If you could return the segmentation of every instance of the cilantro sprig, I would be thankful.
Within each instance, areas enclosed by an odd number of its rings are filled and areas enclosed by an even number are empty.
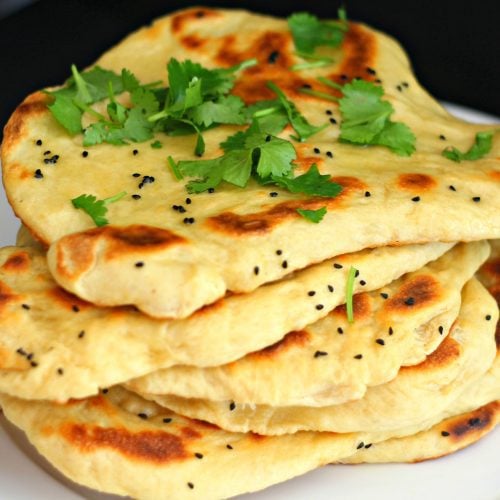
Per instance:
[[[476,160],[482,158],[490,152],[492,147],[493,131],[486,131],[482,132],[478,132],[475,137],[475,140],[472,146],[464,153],[454,147],[448,148],[442,151],[442,155],[452,161],[459,162],[466,160]]]
[[[319,223],[323,219],[327,212],[327,208],[326,207],[322,207],[319,209],[315,210],[301,209],[297,209],[297,212],[304,218],[309,221],[313,223]]]
[[[357,272],[355,268],[351,266],[348,273],[346,287],[346,308],[347,318],[349,323],[354,323],[354,309],[353,305],[354,283]]]
[[[116,195],[100,200],[98,200],[96,196],[88,194],[83,194],[71,200],[72,203],[75,208],[84,210],[92,219],[97,226],[100,227],[109,224],[106,216],[108,210],[107,205],[116,202],[122,198],[128,193],[122,192]]]

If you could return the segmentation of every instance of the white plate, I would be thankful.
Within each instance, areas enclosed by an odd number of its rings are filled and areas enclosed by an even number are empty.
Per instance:
[[[417,464],[366,465],[346,466],[327,466],[255,494],[242,497],[254,500],[295,500],[307,498],[315,499],[362,500],[500,500],[500,427],[478,443],[462,451],[441,459]],[[98,494],[77,486],[58,476],[25,441],[22,435],[5,422],[2,417],[0,428],[0,499],[11,500],[31,499],[44,500],[75,500],[84,498],[103,499],[113,497]],[[0,247],[14,243],[17,229],[19,225],[5,199],[5,193],[1,189],[0,196]],[[446,107],[453,113],[467,120],[490,123],[498,120],[491,116],[458,106],[446,103]]]

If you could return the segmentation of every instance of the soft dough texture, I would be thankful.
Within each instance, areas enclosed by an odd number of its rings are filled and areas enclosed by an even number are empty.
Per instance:
[[[210,67],[226,67],[255,56],[260,64],[241,73],[233,92],[249,102],[274,96],[265,85],[269,79],[280,85],[313,125],[327,122],[325,111],[330,108],[339,123],[340,117],[335,104],[297,92],[306,82],[326,92],[315,80],[322,75],[342,82],[340,75],[382,80],[387,99],[395,108],[394,120],[406,123],[417,136],[416,153],[405,159],[382,147],[358,147],[338,142],[338,126],[330,126],[304,143],[296,145],[298,156],[296,172],[301,174],[316,162],[321,172],[331,174],[345,189],[335,199],[311,198],[280,191],[277,198],[268,197],[272,188],[252,183],[244,190],[224,185],[213,194],[194,195],[187,214],[197,221],[188,227],[171,205],[184,203],[186,192],[167,167],[166,156],[171,155],[175,160],[192,159],[194,138],[158,136],[164,148],[152,149],[148,143],[121,147],[101,145],[90,148],[89,157],[82,158],[81,137],[70,137],[54,120],[46,107],[49,97],[40,92],[31,95],[19,106],[6,126],[2,148],[3,179],[10,202],[20,218],[42,242],[52,244],[48,256],[51,271],[62,286],[86,300],[104,305],[134,304],[147,313],[159,317],[183,317],[225,295],[226,291],[248,292],[289,272],[335,256],[377,246],[434,241],[476,240],[500,236],[499,156],[500,142],[495,136],[491,153],[479,161],[457,164],[440,155],[448,144],[467,150],[477,132],[492,127],[469,124],[449,116],[416,82],[405,54],[394,40],[361,24],[351,23],[342,48],[330,51],[337,64],[320,70],[293,72],[288,69],[297,59],[286,21],[235,10],[191,9],[170,15],[135,33],[103,55],[96,63],[119,72],[126,65],[144,82],[166,80],[165,64],[169,58],[192,59]],[[102,199],[126,190],[128,197],[109,206],[110,226],[96,229],[87,214],[73,208],[70,201],[84,191]],[[238,128],[221,126],[206,133],[206,159],[220,155],[219,143]],[[315,209],[327,205],[328,213],[320,224],[313,224],[300,217],[296,208]],[[140,181],[132,176],[134,172],[155,177],[155,182],[141,189],[141,200],[132,199]],[[44,166],[42,152],[46,147],[60,156],[56,166]],[[281,56],[272,64],[267,56],[277,49]],[[43,179],[33,178],[37,168],[43,168]],[[403,81],[409,85],[400,92],[396,87]],[[139,269],[134,265],[139,259],[145,264]],[[138,157],[131,155],[134,148],[140,148]],[[324,153],[334,148],[333,159]],[[45,148],[34,145],[41,138]],[[376,69],[376,77],[366,69]],[[281,134],[288,139],[289,129]]]

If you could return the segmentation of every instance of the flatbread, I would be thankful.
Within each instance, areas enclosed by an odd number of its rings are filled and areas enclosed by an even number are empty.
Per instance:
[[[336,269],[331,261],[317,265],[279,282],[260,288],[251,294],[229,296],[183,320],[157,320],[141,314],[132,308],[99,308],[64,291],[53,280],[47,267],[45,254],[40,248],[12,247],[0,250],[0,391],[25,398],[66,400],[71,397],[83,397],[97,393],[98,389],[129,380],[162,368],[179,364],[206,366],[225,364],[278,341],[290,330],[300,329],[326,315],[332,309],[345,301],[347,272],[352,265],[361,272],[355,286],[356,291],[381,287],[407,271],[416,269],[445,252],[451,244],[433,244],[377,249],[340,257],[335,263],[344,267]],[[462,250],[478,267],[486,252],[487,244],[473,243],[469,250]],[[310,289],[318,290],[314,301],[306,294]],[[361,278],[367,281],[364,287],[360,282]],[[334,287],[334,293],[330,292],[328,285]],[[316,307],[321,300],[322,310]]]
[[[176,160],[193,158],[194,137],[157,137],[164,147],[154,150],[148,143],[121,147],[106,145],[92,146],[87,157],[82,157],[81,137],[69,137],[45,108],[49,97],[40,92],[31,95],[18,107],[6,126],[2,151],[3,177],[7,195],[17,215],[43,243],[52,244],[48,256],[50,268],[60,285],[88,301],[104,305],[133,304],[154,317],[183,317],[225,295],[226,291],[248,292],[316,262],[369,247],[436,241],[466,241],[500,237],[499,157],[500,141],[495,136],[491,153],[481,160],[457,164],[441,156],[442,149],[450,144],[467,150],[478,131],[492,128],[463,122],[452,117],[421,88],[411,72],[407,57],[394,40],[364,25],[352,23],[341,49],[331,50],[335,66],[311,71],[293,72],[288,69],[297,59],[286,21],[237,10],[214,10],[195,8],[169,15],[129,36],[96,61],[103,67],[119,71],[126,65],[144,82],[166,80],[165,63],[170,57],[189,58],[210,67],[225,67],[255,56],[260,64],[243,72],[233,92],[249,102],[274,96],[265,85],[269,79],[281,86],[313,125],[327,122],[326,110],[332,110],[331,118],[341,121],[335,104],[298,92],[305,83],[319,89],[316,76],[326,75],[342,82],[341,75],[383,81],[387,100],[395,106],[394,120],[406,123],[417,136],[416,152],[410,158],[399,157],[383,147],[358,147],[338,142],[338,126],[332,125],[296,147],[298,152],[297,173],[303,172],[315,163],[345,188],[337,199],[309,198],[280,191],[278,197],[268,196],[276,188],[252,183],[244,190],[225,185],[212,194],[194,195],[185,215],[172,210],[172,205],[184,204],[186,190],[167,167],[166,156],[170,155]],[[70,200],[86,192],[102,199],[126,190],[127,197],[109,206],[110,225],[96,229],[88,215],[72,207]],[[206,159],[220,155],[219,143],[238,128],[227,126],[206,132]],[[329,211],[319,225],[304,220],[295,209],[316,209],[326,205]],[[59,156],[56,166],[43,163],[45,149]],[[155,182],[139,188],[140,180],[133,173],[155,177]],[[186,214],[195,219],[196,224],[183,224]],[[280,56],[272,63],[267,56],[277,50]],[[43,179],[33,178],[37,168],[43,169]],[[140,191],[142,197],[139,201],[131,197]],[[333,150],[333,159],[325,155]],[[35,145],[41,139],[44,147]]]
[[[363,398],[338,405],[319,407],[292,406],[286,407],[275,407],[263,405],[236,405],[231,402],[214,402],[206,400],[147,394],[143,396],[186,416],[205,420],[235,432],[257,432],[261,434],[274,435],[305,430],[340,432],[351,432],[368,431],[379,432],[414,425],[441,412],[459,396],[467,385],[474,384],[491,366],[495,357],[495,327],[498,316],[498,309],[494,300],[477,280],[471,280],[464,288],[462,295],[462,305],[459,316],[450,333],[435,352],[428,356],[424,362],[415,366],[402,368],[395,379],[385,384],[369,388]],[[361,369],[365,360],[359,359]]]
[[[485,244],[459,245],[438,259],[376,291],[356,295],[354,302],[354,324],[348,324],[345,306],[340,306],[323,319],[299,331],[291,332],[278,343],[226,365],[208,368],[180,366],[154,372],[129,383],[130,390],[154,394],[166,394],[220,401],[230,400],[238,404],[262,404],[274,406],[325,406],[361,398],[368,387],[382,384],[394,378],[401,366],[418,364],[439,345],[458,315],[462,287],[473,275],[489,253]],[[411,296],[417,303],[410,307],[404,302]],[[363,352],[362,365],[354,356]]]

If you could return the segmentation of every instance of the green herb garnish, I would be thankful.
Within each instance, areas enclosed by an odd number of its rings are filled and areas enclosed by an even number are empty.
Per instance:
[[[323,207],[317,210],[297,209],[297,212],[303,217],[307,220],[313,223],[319,223],[327,213],[327,207]]]
[[[349,323],[354,323],[353,298],[354,287],[354,283],[357,272],[355,268],[351,266],[349,270],[347,279],[346,288],[346,308],[347,318]]]
[[[73,205],[77,209],[82,209],[89,215],[98,227],[103,226],[108,224],[108,221],[105,216],[108,210],[107,205],[115,202],[124,197],[128,193],[122,192],[106,199],[99,200],[93,195],[83,194],[71,200]]]
[[[493,131],[487,131],[485,132],[479,132],[476,134],[474,143],[467,152],[463,153],[454,147],[443,150],[442,155],[450,160],[457,162],[460,162],[464,160],[476,160],[482,158],[491,151],[492,145]]]

